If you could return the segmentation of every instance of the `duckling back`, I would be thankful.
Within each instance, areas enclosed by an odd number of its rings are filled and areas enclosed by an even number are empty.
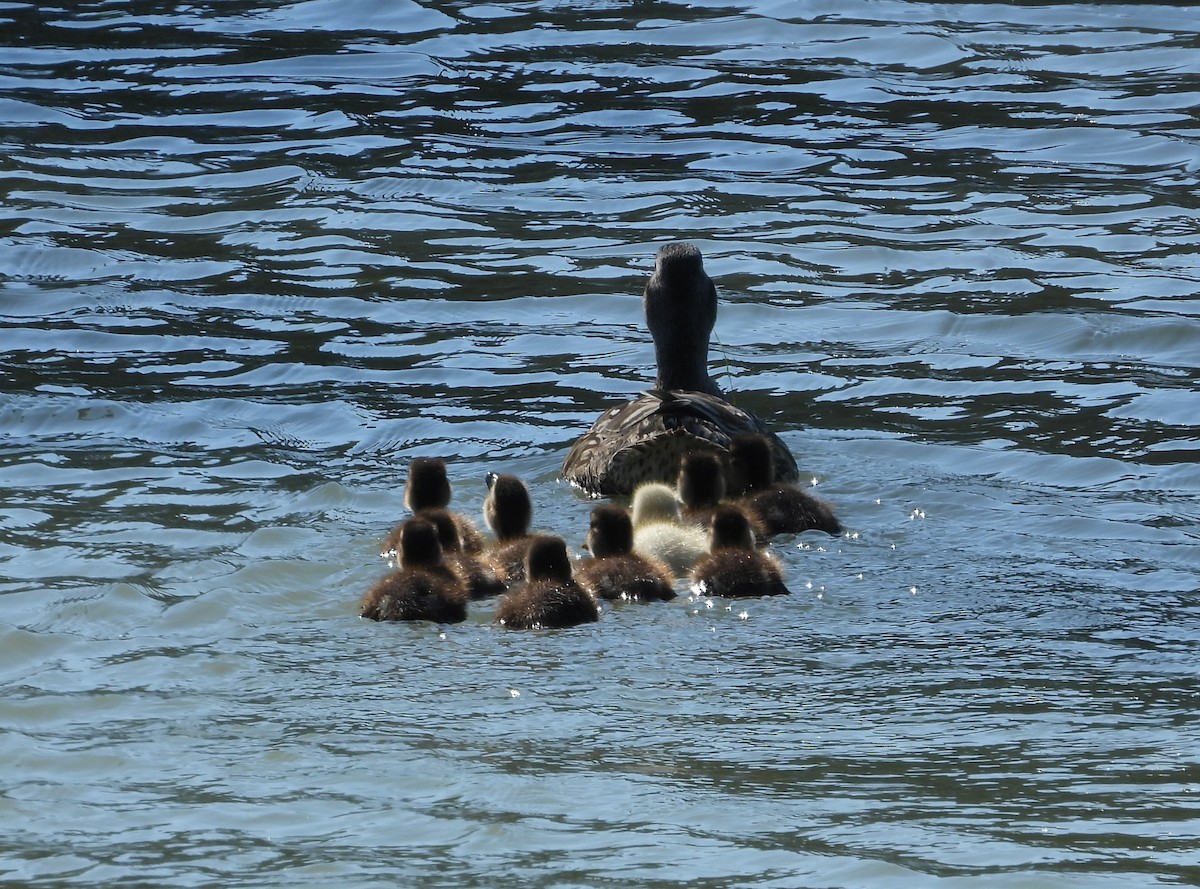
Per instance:
[[[364,597],[360,613],[364,617],[376,620],[429,620],[446,623],[463,621],[466,615],[467,590],[458,578],[445,564],[436,526],[426,519],[415,517],[401,525],[399,536],[399,568],[377,582]]]
[[[363,598],[360,613],[362,617],[378,621],[401,621],[426,620],[441,623],[454,623],[464,621],[467,615],[467,592],[463,586],[442,576],[420,569],[402,569],[393,572],[377,581]]]

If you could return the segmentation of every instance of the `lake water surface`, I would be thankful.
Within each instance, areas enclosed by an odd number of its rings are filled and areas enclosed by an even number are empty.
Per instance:
[[[0,883],[13,886],[856,887],[1138,887],[1200,884],[1200,13],[1191,3],[653,2],[269,0],[166,3],[0,3]],[[378,543],[400,517],[406,463],[421,454],[450,460],[457,508],[478,516],[488,470],[520,473],[534,492],[536,525],[581,544],[591,503],[555,478],[567,448],[601,410],[642,390],[654,374],[639,298],[658,243],[696,242],[722,295],[713,368],[736,402],[766,417],[850,530],[777,539],[791,597],[608,607],[598,625],[557,632],[504,632],[484,603],[460,626],[375,624],[356,617],[359,597],[385,569]]]

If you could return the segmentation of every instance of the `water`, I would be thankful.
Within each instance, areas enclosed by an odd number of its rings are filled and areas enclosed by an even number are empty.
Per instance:
[[[1189,4],[668,3],[230,2],[173,6],[138,2],[0,6],[0,283],[0,683],[0,881],[15,886],[637,885],[650,887],[1141,886],[1200,885],[1200,553],[1197,48],[1200,16]],[[373,625],[356,618],[357,599],[384,569],[377,544],[402,513],[403,467],[416,454],[451,458],[458,508],[477,514],[488,469],[519,472],[534,490],[536,524],[581,543],[590,504],[555,478],[567,446],[602,409],[639,391],[653,373],[638,297],[659,241],[695,241],[723,295],[713,367],[739,403],[770,419],[851,531],[778,540],[791,597],[608,608],[596,626],[543,634],[499,631],[484,605],[463,626]]]

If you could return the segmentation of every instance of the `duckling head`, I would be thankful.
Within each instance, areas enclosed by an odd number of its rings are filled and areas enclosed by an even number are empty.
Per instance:
[[[720,548],[746,549],[753,550],[755,546],[755,537],[747,516],[740,509],[730,506],[721,507],[714,513],[710,529],[710,547],[714,551]]]
[[[658,374],[654,388],[666,390],[676,389],[698,391],[721,397],[721,391],[710,377],[707,370],[709,342],[717,314],[717,293],[714,284],[704,270],[701,252],[693,244],[676,242],[662,245],[657,251],[655,269],[645,287],[643,301],[647,325],[654,342]]]
[[[570,560],[565,542],[561,537],[550,535],[537,535],[531,540],[526,556],[526,576],[530,582],[539,581],[549,581],[563,583],[572,580],[572,572]]]
[[[592,510],[587,541],[588,548],[594,557],[600,558],[631,553],[633,546],[633,527],[628,512],[623,508],[613,505],[599,505]]]
[[[724,472],[720,459],[715,453],[706,451],[697,451],[685,455],[682,460],[678,480],[679,498],[690,508],[702,508],[715,507],[726,495]]]
[[[772,445],[765,436],[755,433],[744,433],[736,436],[731,440],[729,455],[730,490],[738,495],[768,488],[774,480],[774,455]]]
[[[429,508],[444,508],[449,504],[451,497],[451,490],[444,461],[438,458],[416,457],[410,462],[405,491],[405,505],[413,513]]]
[[[680,520],[680,507],[674,489],[663,483],[650,483],[641,486],[634,492],[632,504],[632,524],[636,527],[656,522],[676,522]]]
[[[528,533],[532,518],[532,505],[528,490],[524,483],[515,475],[490,473],[486,476],[488,491],[484,505],[485,520],[495,533],[498,539],[502,541],[521,537]]]
[[[442,548],[439,541],[437,528],[434,523],[423,518],[415,517],[406,521],[401,527],[399,559],[402,568],[437,567],[442,561]]]
[[[419,517],[433,524],[436,529],[439,542],[443,553],[449,552],[453,553],[462,551],[461,538],[458,527],[449,511],[442,508],[429,508],[421,511]]]

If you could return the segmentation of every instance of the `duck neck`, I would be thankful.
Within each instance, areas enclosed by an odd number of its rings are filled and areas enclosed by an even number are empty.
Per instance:
[[[645,288],[644,303],[647,326],[654,340],[657,367],[656,388],[664,390],[690,390],[720,396],[722,392],[707,372],[709,341],[717,316],[717,293],[712,281],[704,271],[699,251],[690,245],[669,245],[659,250],[656,267]]]
[[[707,367],[707,342],[687,344],[682,347],[678,342],[663,342],[655,338],[655,348],[658,371],[654,387],[661,390],[681,390],[696,391],[718,396],[722,395],[721,390],[709,375]]]

